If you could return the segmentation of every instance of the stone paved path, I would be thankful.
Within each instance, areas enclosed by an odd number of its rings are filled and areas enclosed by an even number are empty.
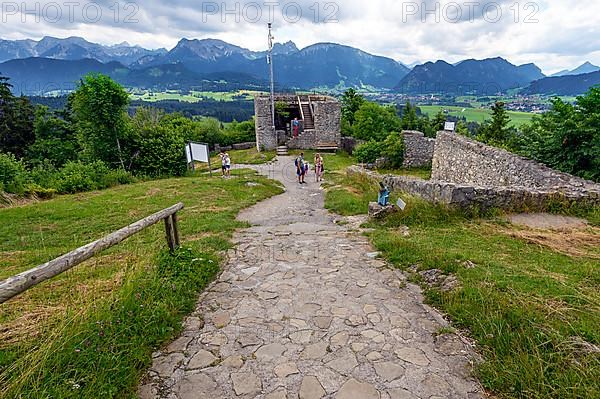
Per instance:
[[[187,319],[183,335],[156,355],[146,383],[138,390],[141,398],[189,399],[212,398],[318,399],[478,398],[483,397],[479,385],[470,375],[471,350],[457,335],[435,335],[446,324],[441,316],[424,304],[418,287],[406,283],[403,274],[387,268],[384,262],[374,258],[373,250],[364,237],[334,223],[335,217],[323,209],[323,192],[315,182],[301,188],[293,181],[293,158],[281,157],[273,176],[285,184],[287,192],[244,211],[239,217],[255,225],[236,235],[237,246],[220,277],[201,297],[195,314]]]

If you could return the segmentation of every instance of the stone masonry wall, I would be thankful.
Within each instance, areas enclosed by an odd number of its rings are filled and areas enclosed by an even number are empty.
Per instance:
[[[517,186],[531,188],[588,188],[592,189],[600,187],[592,182],[587,181],[568,174],[559,172],[535,162],[500,149],[477,142],[460,135],[446,132],[439,132],[436,141],[432,169],[432,180],[444,181],[452,183],[491,187]]]
[[[412,177],[388,175],[384,176],[357,166],[348,169],[348,175],[363,175],[375,181],[383,181],[392,191],[401,192],[420,197],[428,201],[445,204],[464,209],[471,209],[475,208],[484,211],[490,209],[501,209],[509,211],[546,211],[556,203],[576,203],[582,206],[600,206],[600,191],[584,190],[561,191],[553,189],[530,189],[522,187],[487,187],[464,185],[432,180],[428,181]]]
[[[312,102],[314,111],[313,114],[315,126],[315,130],[319,133],[315,143],[312,148],[322,143],[327,144],[335,143],[338,147],[341,146],[341,104],[338,102],[328,101],[330,102]]]
[[[331,97],[310,95],[314,110],[313,115],[315,130],[303,130],[299,138],[294,138],[290,137],[287,144],[290,149],[314,149],[321,144],[334,144],[341,147],[341,106],[339,102]],[[260,150],[272,150],[277,148],[278,142],[277,133],[273,131],[270,97],[262,95],[255,97],[256,132],[257,142],[257,148]],[[294,95],[276,95],[276,101],[281,101],[289,103],[291,105],[297,105],[297,97]]]
[[[435,145],[435,139],[431,138],[425,137],[423,133],[418,131],[403,131],[405,151],[404,152],[404,160],[403,167],[408,168],[424,167],[431,166],[433,158]]]
[[[254,101],[255,107],[256,138],[257,149],[260,151],[263,150],[269,151],[277,148],[277,136],[272,125],[272,116],[270,98],[269,96],[257,96]]]

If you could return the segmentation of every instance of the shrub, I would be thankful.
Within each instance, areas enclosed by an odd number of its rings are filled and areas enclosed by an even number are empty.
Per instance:
[[[56,189],[42,187],[36,184],[30,184],[25,188],[24,194],[28,197],[36,197],[40,199],[50,199],[54,197],[57,192]]]
[[[388,159],[388,161],[391,167],[398,168],[402,166],[404,159],[404,144],[403,135],[397,132],[393,132],[384,140],[382,147],[381,155]]]
[[[46,159],[39,165],[30,170],[30,175],[32,183],[40,187],[57,189],[60,178],[59,170],[54,166],[50,160]]]
[[[380,157],[382,153],[383,147],[382,143],[372,140],[360,145],[353,151],[353,154],[359,162],[364,163],[373,163],[376,159]]]
[[[79,161],[77,162],[68,162],[60,171],[58,184],[57,188],[58,192],[63,194],[68,193],[73,193],[85,191],[91,191],[102,187],[102,180],[109,172],[109,168],[101,161],[85,164]]]
[[[139,154],[133,164],[134,170],[148,176],[160,177],[161,176],[180,176],[184,174],[186,170],[186,162],[184,153],[185,145],[185,140],[182,134],[177,130],[160,125],[158,125],[151,129],[145,129],[140,133],[139,146]]]
[[[102,177],[101,182],[101,188],[107,188],[122,185],[134,183],[138,180],[133,175],[125,170],[120,169],[110,170],[107,174]]]
[[[0,153],[0,191],[4,191],[15,194],[23,194],[26,186],[29,180],[29,177],[22,162],[16,159],[14,155],[5,153]]]

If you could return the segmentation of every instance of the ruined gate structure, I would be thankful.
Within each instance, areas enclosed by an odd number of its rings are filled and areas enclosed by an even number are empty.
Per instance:
[[[276,94],[275,99],[276,106],[275,117],[275,128],[273,128],[270,95],[258,95],[254,98],[256,122],[256,137],[257,147],[259,151],[275,149],[279,146],[286,146],[291,149],[317,150],[321,149],[334,150],[341,147],[341,105],[338,100],[332,97],[319,95]],[[300,135],[296,138],[292,136],[291,123],[295,117],[300,121]]]

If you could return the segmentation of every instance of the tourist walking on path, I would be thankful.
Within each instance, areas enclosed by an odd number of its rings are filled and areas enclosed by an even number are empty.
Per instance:
[[[294,119],[292,122],[293,135],[296,139],[299,135],[299,133],[300,121],[297,119],[299,118],[294,118]]]
[[[229,178],[231,175],[231,159],[228,153],[221,151],[220,156],[222,164],[222,177],[225,178]]]
[[[296,172],[298,179],[298,183],[301,184],[306,184],[305,181],[305,174],[306,176],[304,157],[304,153],[302,153],[295,159]]]
[[[316,182],[320,182],[324,179],[322,179],[324,171],[324,161],[320,154],[317,153],[315,156],[315,168]]]

